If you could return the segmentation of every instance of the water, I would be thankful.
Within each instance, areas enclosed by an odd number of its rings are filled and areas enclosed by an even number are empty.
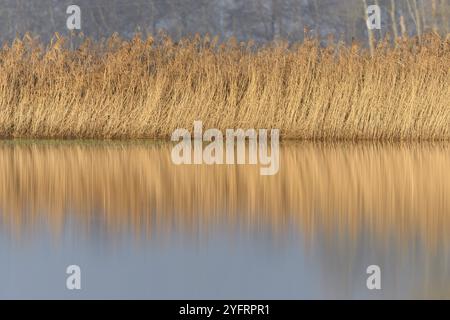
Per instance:
[[[450,298],[450,147],[449,143],[423,144],[345,144],[283,143],[280,152],[280,170],[276,176],[260,176],[258,165],[209,165],[173,166],[170,157],[171,145],[151,142],[110,143],[50,142],[0,142],[0,298],[169,298],[186,299],[209,298],[237,299],[326,298]],[[82,290],[66,290],[66,267],[73,264],[80,265],[82,274]],[[381,267],[381,290],[368,290],[366,269],[370,264]]]

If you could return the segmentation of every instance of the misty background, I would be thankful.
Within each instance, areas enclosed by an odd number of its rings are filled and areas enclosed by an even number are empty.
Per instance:
[[[157,34],[163,31],[175,39],[196,34],[218,36],[223,40],[233,36],[242,41],[252,39],[258,42],[264,42],[282,38],[291,41],[302,41],[306,27],[310,35],[324,39],[331,34],[337,39],[348,42],[353,39],[367,43],[368,33],[365,21],[365,6],[375,4],[381,6],[382,24],[381,30],[374,30],[375,39],[379,39],[388,33],[392,35],[420,35],[431,30],[444,35],[449,32],[450,0],[266,0],[75,0],[0,0],[0,39],[1,43],[22,37],[27,31],[47,42],[55,32],[64,35],[70,34],[66,27],[66,8],[73,3],[81,7],[82,31],[84,35],[96,39],[107,37],[116,32],[127,39],[137,32]]]

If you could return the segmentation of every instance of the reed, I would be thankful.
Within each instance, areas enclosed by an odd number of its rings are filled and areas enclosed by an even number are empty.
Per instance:
[[[103,41],[85,40],[77,50],[70,50],[68,40],[57,35],[48,46],[28,35],[0,48],[0,137],[55,138],[168,138],[176,128],[191,128],[194,120],[202,120],[205,128],[279,128],[284,139],[349,140],[434,140],[450,138],[450,41],[434,34],[422,37],[420,44],[414,39],[400,39],[395,47],[386,40],[378,44],[373,55],[357,44],[346,46],[331,40],[325,47],[313,39],[306,39],[303,43],[291,44],[281,41],[263,46],[256,46],[251,43],[238,43],[233,39],[221,44],[215,39],[196,37],[175,43],[168,37],[142,39],[138,34],[128,42],[115,35]]]

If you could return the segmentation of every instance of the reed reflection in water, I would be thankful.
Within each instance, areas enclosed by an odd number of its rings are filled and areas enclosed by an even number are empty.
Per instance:
[[[213,264],[216,273],[228,273],[228,280],[218,278],[217,282],[232,281],[231,287],[211,290],[206,282],[196,294],[177,292],[177,285],[167,285],[174,290],[165,293],[162,283],[150,293],[146,291],[130,296],[192,298],[283,298],[300,297],[351,298],[356,297],[371,298],[388,297],[411,298],[450,297],[450,170],[450,145],[446,143],[428,144],[371,144],[284,143],[281,148],[279,173],[274,176],[260,176],[259,166],[243,165],[200,165],[174,166],[169,158],[172,145],[152,142],[119,143],[33,142],[0,143],[0,216],[2,233],[11,236],[2,238],[4,250],[23,250],[12,245],[18,241],[24,246],[50,234],[53,243],[72,248],[75,241],[81,251],[101,241],[106,248],[113,247],[135,252],[135,256],[150,254],[157,247],[168,255],[183,255],[192,269],[172,267],[171,272],[174,277],[185,275],[199,281],[189,271],[211,267],[201,259],[215,259],[210,250],[219,252],[228,265]],[[250,258],[223,249],[224,244],[236,248],[245,247],[267,258],[279,256],[284,268],[272,276],[279,282],[262,292],[255,283],[242,281],[243,273],[237,269],[248,263]],[[365,269],[370,263],[382,266],[382,291],[374,293],[367,290]],[[282,287],[298,277],[310,279],[306,287]],[[277,269],[277,262],[271,261],[272,269],[261,275],[267,278]],[[0,254],[1,259],[9,259],[16,253],[11,251],[7,256]],[[51,246],[45,254],[51,256],[56,249]],[[152,278],[152,273],[138,276]],[[300,260],[303,266],[294,271]],[[183,251],[177,241],[181,237]],[[136,263],[144,263],[136,257]],[[129,253],[132,262],[134,255]]]

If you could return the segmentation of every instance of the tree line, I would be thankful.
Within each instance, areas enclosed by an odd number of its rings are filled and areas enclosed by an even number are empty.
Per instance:
[[[163,31],[175,39],[196,34],[218,35],[223,39],[233,36],[242,41],[252,39],[261,43],[281,38],[291,41],[300,41],[304,38],[306,29],[310,35],[324,39],[331,34],[336,38],[348,42],[354,39],[367,43],[370,36],[375,40],[383,37],[388,33],[394,37],[399,37],[407,35],[420,37],[423,33],[432,31],[444,35],[449,32],[450,1],[446,0],[128,0],[0,0],[0,42],[9,41],[28,32],[39,36],[44,40],[50,39],[54,33],[67,34],[66,23],[66,7],[72,4],[78,4],[82,11],[82,33],[93,38],[107,37],[115,32],[124,37],[130,37],[136,32],[150,33],[154,34]],[[382,16],[382,28],[373,32],[367,30],[365,22],[365,7],[372,4],[380,5]]]

